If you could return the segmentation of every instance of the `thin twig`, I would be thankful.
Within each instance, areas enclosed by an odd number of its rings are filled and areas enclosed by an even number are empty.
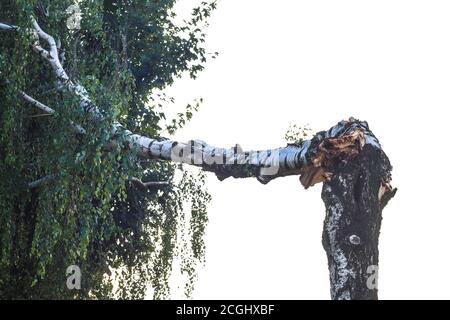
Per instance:
[[[44,113],[45,114],[40,114],[28,116],[24,117],[26,118],[37,118],[41,117],[52,116],[52,114],[48,114]]]

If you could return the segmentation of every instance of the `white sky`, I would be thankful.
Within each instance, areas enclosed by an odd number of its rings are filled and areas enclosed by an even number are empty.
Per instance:
[[[342,119],[353,116],[367,121],[380,140],[394,167],[392,184],[400,190],[385,210],[380,239],[379,295],[381,299],[410,298],[449,298],[449,230],[450,222],[447,162],[450,154],[447,145],[450,97],[450,1],[375,1],[223,0],[210,20],[207,43],[211,51],[220,51],[219,58],[210,62],[197,80],[180,79],[169,92],[175,96],[180,107],[201,96],[206,100],[189,125],[174,136],[183,141],[197,137],[214,145],[228,147],[238,143],[245,149],[271,148],[286,145],[283,136],[290,123],[310,124],[314,131],[326,130]],[[209,212],[210,221],[206,238],[207,249],[206,266],[200,272],[194,299],[329,299],[328,271],[325,253],[321,245],[322,225],[325,213],[320,195],[321,185],[305,191],[295,176],[277,179],[264,186],[253,179],[219,181],[210,173],[207,184],[213,197]],[[183,0],[179,7],[189,7],[197,1]]]

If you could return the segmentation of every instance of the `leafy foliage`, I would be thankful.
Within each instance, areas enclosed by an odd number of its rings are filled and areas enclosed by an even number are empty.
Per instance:
[[[284,138],[287,142],[291,144],[302,145],[304,141],[311,138],[312,136],[312,130],[309,126],[309,125],[302,126],[295,124],[291,124],[288,129],[284,136]]]
[[[191,19],[180,26],[173,22],[175,0],[146,1],[132,0],[87,0],[79,2],[82,13],[81,30],[68,30],[66,23],[68,16],[66,10],[74,1],[1,0],[0,21],[20,26],[19,32],[2,32],[0,47],[0,179],[0,298],[38,298],[77,299],[144,298],[149,283],[154,288],[154,298],[167,298],[170,294],[168,283],[174,258],[179,257],[183,274],[187,274],[186,295],[192,294],[197,264],[204,262],[204,247],[203,236],[207,222],[206,208],[210,198],[204,187],[204,175],[187,173],[181,166],[153,161],[141,162],[136,158],[136,151],[119,142],[108,152],[103,151],[111,140],[111,124],[118,119],[130,130],[158,138],[161,131],[159,122],[166,117],[154,103],[156,94],[164,96],[163,90],[184,73],[194,77],[202,70],[209,56],[203,46],[205,36],[201,27],[215,7],[215,2],[203,3],[193,11]],[[41,58],[30,50],[32,34],[28,32],[31,14],[35,16],[43,28],[61,42],[65,70],[84,86],[105,115],[105,120],[95,126],[88,120],[75,97],[68,92],[57,90],[55,77]],[[77,264],[82,270],[81,290],[68,290],[66,286],[66,267]],[[43,115],[19,96],[20,89],[57,111],[52,117]],[[130,177],[137,177],[145,181],[171,181],[167,188],[142,191],[129,182]],[[197,106],[188,106],[187,111],[168,125],[171,134],[189,120]],[[51,181],[35,189],[28,188],[28,183],[43,177],[52,177]],[[81,135],[71,129],[71,123],[80,124],[87,132]],[[173,99],[165,97],[163,109],[173,103]]]

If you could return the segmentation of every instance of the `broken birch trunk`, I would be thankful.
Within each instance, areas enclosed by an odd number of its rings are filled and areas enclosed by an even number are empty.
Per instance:
[[[290,175],[299,175],[301,184],[307,189],[317,183],[323,182],[322,196],[326,209],[323,233],[323,246],[327,254],[330,277],[330,286],[331,298],[336,300],[377,299],[378,253],[378,244],[383,208],[396,192],[390,185],[392,167],[378,140],[370,130],[367,123],[352,118],[347,121],[342,121],[327,131],[317,133],[312,139],[304,142],[300,145],[289,145],[279,149],[243,152],[239,146],[229,149],[213,147],[202,141],[192,141],[186,144],[168,140],[149,142],[148,152],[152,158],[177,161],[199,166],[205,170],[214,172],[220,180],[230,177],[240,178],[255,177],[264,184],[275,178]]]
[[[326,210],[326,215],[324,223],[322,243],[327,254],[330,277],[330,288],[331,298],[336,300],[377,299],[378,257],[379,259],[378,242],[382,217],[382,210],[389,200],[395,195],[396,189],[392,190],[389,184],[391,167],[388,158],[381,149],[375,148],[371,145],[366,145],[355,158],[349,161],[344,159],[331,165],[330,170],[334,173],[329,181],[323,182],[322,197]]]
[[[129,146],[136,148],[141,159],[149,159],[180,162],[198,166],[207,171],[214,172],[220,180],[230,177],[240,178],[255,177],[262,183],[266,184],[274,178],[292,175],[299,175],[301,184],[306,188],[323,181],[322,198],[325,204],[326,212],[323,234],[323,245],[327,254],[330,274],[331,294],[332,299],[377,299],[376,281],[378,266],[378,242],[383,208],[397,191],[390,186],[391,176],[391,166],[377,139],[366,122],[351,118],[347,121],[342,121],[327,131],[318,132],[312,139],[299,144],[293,144],[276,149],[257,151],[244,151],[238,146],[228,149],[213,147],[202,141],[196,140],[185,143],[168,140],[159,140],[126,131],[119,123],[115,123],[111,129],[111,145],[115,144],[117,136],[121,135]],[[58,89],[65,88],[79,98],[81,108],[93,122],[103,121],[102,111],[93,103],[84,87],[72,80],[64,69],[59,59],[58,46],[53,37],[43,31],[33,18],[32,21],[37,40],[32,44],[33,50],[49,63],[58,81]],[[23,92],[23,98],[45,112],[52,114],[56,111],[40,103]],[[132,178],[132,182],[143,188],[164,185],[157,182],[142,182]],[[29,184],[30,188],[38,187],[44,182],[51,180],[52,176],[46,176]],[[17,31],[19,28],[0,23],[0,29]],[[40,44],[38,39],[45,41],[50,49],[44,49]],[[83,134],[84,130],[75,124],[78,134]]]

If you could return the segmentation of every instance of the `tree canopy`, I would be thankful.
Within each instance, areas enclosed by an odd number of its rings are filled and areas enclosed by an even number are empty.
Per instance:
[[[174,259],[179,259],[182,273],[186,276],[185,294],[191,295],[196,276],[196,267],[204,261],[204,232],[208,219],[206,210],[210,197],[204,186],[204,174],[187,172],[182,165],[151,160],[143,161],[136,156],[136,151],[125,144],[110,145],[112,123],[118,119],[130,130],[162,139],[163,131],[172,133],[190,120],[199,103],[189,104],[185,112],[161,127],[165,115],[164,110],[174,104],[174,99],[164,94],[164,89],[171,85],[176,78],[186,74],[195,78],[208,60],[217,54],[206,52],[204,30],[209,16],[216,6],[215,1],[203,2],[193,10],[190,19],[176,23],[175,0],[148,1],[132,0],[86,0],[77,2],[81,12],[80,28],[69,28],[67,23],[73,12],[66,10],[75,2],[67,0],[1,0],[0,21],[18,27],[17,32],[0,32],[0,190],[0,298],[43,298],[72,299],[143,298],[149,285],[154,288],[154,298],[166,298],[170,295],[169,280]],[[30,30],[32,16],[57,40],[63,67],[84,86],[104,116],[101,122],[92,123],[79,106],[79,98],[60,87],[54,74],[30,48],[35,36]],[[66,286],[66,267],[78,265],[82,272],[81,290],[68,290]],[[21,97],[23,92],[57,111],[53,114],[43,114]],[[141,188],[142,182],[167,181],[166,186]],[[44,177],[52,177],[51,181],[30,189],[30,183]],[[73,128],[75,123],[83,128],[83,134]]]

